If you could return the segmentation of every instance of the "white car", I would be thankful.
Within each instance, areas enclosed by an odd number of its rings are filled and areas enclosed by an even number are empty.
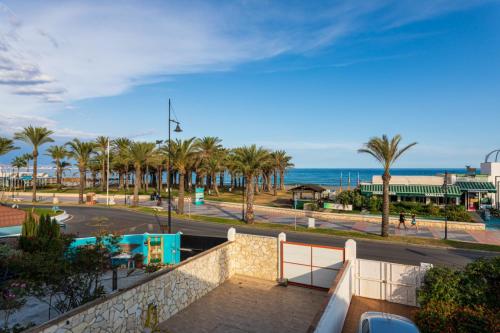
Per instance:
[[[379,312],[366,312],[361,315],[357,333],[419,333],[419,331],[415,324],[410,320],[404,317],[397,315],[387,313]]]

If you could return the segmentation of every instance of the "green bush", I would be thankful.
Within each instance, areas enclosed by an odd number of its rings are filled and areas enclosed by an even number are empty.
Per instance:
[[[500,328],[500,256],[490,259],[480,259],[466,266],[464,270],[458,271],[438,267],[430,269],[425,275],[422,287],[419,291],[418,299],[421,307],[416,314],[415,321],[422,333],[447,332],[459,333],[466,332],[498,332]]]
[[[32,237],[36,236],[38,227],[38,224],[32,212],[28,212],[23,222],[22,227],[21,236],[26,237]]]

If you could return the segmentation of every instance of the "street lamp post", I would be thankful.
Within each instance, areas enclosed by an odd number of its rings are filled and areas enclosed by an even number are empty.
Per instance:
[[[443,184],[444,193],[445,219],[445,234],[444,239],[447,240],[448,226],[448,213],[447,209],[448,189],[448,173],[449,172],[445,171],[444,186]]]
[[[169,117],[168,122],[168,171],[167,175],[168,179],[168,233],[172,233],[171,212],[171,181],[170,177],[172,169],[171,162],[171,123],[175,123],[176,127],[173,131],[178,133],[182,131],[180,127],[180,123],[178,121],[171,119],[171,101],[169,97],[168,112]]]

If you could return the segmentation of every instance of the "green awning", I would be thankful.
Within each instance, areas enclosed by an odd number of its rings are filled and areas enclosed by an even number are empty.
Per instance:
[[[391,184],[389,187],[389,191],[390,195],[405,196],[430,197],[444,197],[444,191],[443,186],[437,185],[403,185]],[[383,188],[383,184],[361,184],[360,189],[361,193],[367,195],[382,195]],[[461,197],[462,192],[458,186],[452,185],[448,185],[447,195],[450,197]]]
[[[487,182],[472,181],[468,182],[460,182],[460,181],[455,183],[455,185],[459,187],[462,192],[481,192],[496,193],[496,189],[493,183]]]

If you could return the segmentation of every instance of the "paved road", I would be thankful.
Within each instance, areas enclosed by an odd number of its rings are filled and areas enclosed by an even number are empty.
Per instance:
[[[497,255],[497,253],[452,249],[437,248],[362,240],[358,240],[358,257],[362,258],[417,265],[421,262],[452,266],[462,266],[474,259],[485,256],[490,257]],[[75,207],[65,207],[66,211],[74,217],[67,224],[67,232],[73,233],[83,236],[92,235],[98,228],[99,223],[94,219],[106,216],[107,221],[103,223],[105,228],[110,231],[118,231],[125,233],[161,232],[159,223],[166,223],[167,219],[144,214],[117,209],[96,207]],[[229,226],[223,224],[173,219],[173,232],[181,231],[185,234],[225,237]],[[288,232],[287,240],[315,244],[337,246],[341,246],[346,242],[344,238],[327,235]],[[238,232],[272,236],[276,236],[280,232],[272,230],[256,229],[243,226],[236,227]]]

